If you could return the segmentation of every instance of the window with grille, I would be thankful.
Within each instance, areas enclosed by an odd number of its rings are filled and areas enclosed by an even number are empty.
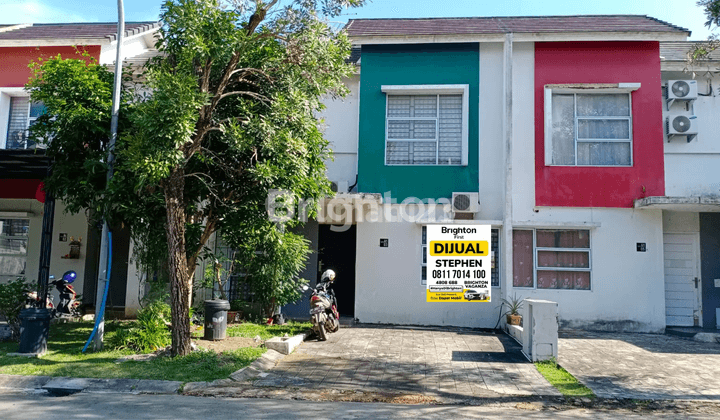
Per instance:
[[[444,88],[433,86],[383,86],[383,91],[387,93],[386,126],[386,146],[385,165],[467,165],[467,85],[454,85]]]
[[[5,149],[27,149],[36,147],[36,143],[29,136],[29,129],[41,115],[43,115],[46,111],[44,104],[40,102],[31,102],[29,97],[26,96],[10,97],[10,103],[8,121],[8,127],[5,145]]]
[[[524,287],[542,289],[564,289],[591,290],[590,230],[554,230],[539,229],[535,230],[513,230],[513,287]]]
[[[29,219],[0,219],[0,276],[20,276],[25,274],[27,256],[29,225]]]

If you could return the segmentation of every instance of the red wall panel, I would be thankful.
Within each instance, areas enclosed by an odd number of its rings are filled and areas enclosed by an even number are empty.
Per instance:
[[[41,180],[29,179],[0,179],[0,199],[35,199],[43,203],[45,202],[44,184]]]
[[[51,46],[47,47],[0,47],[0,87],[24,87],[32,73],[28,66],[31,61],[41,57],[44,59],[54,57],[60,54],[65,58],[83,58],[80,54],[83,50],[88,52],[93,57],[99,60],[101,46],[82,46],[77,48],[70,46]]]
[[[662,105],[659,42],[555,42],[535,44],[535,186],[537,206],[590,207],[632,207],[634,199],[649,196],[664,196],[664,165]],[[632,93],[633,137],[633,167],[588,167],[546,166],[544,160],[544,86],[548,84],[569,83],[635,83],[641,83],[641,88]]]

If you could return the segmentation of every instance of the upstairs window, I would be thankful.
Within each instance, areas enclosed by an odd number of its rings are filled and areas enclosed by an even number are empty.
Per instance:
[[[38,118],[46,112],[46,107],[40,102],[31,102],[29,97],[25,96],[10,97],[10,103],[8,119],[8,128],[4,149],[28,149],[33,148],[37,145],[33,140],[29,138],[29,129],[35,122]]]
[[[630,91],[638,88],[639,84],[619,84],[609,88],[577,89],[546,88],[545,129],[546,164],[564,166],[632,166],[632,103]]]
[[[387,93],[385,165],[452,165],[456,166],[467,165],[468,89],[467,85],[413,85],[411,86],[383,86],[382,90]]]

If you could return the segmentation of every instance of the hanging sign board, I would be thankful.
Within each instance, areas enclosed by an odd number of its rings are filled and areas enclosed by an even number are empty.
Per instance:
[[[490,302],[491,263],[491,225],[427,225],[427,302]]]

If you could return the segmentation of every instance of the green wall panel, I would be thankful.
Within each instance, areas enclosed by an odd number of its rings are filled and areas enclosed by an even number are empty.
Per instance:
[[[359,144],[358,169],[359,174],[358,191],[370,193],[389,193],[399,202],[408,197],[427,199],[450,198],[453,191],[478,191],[478,103],[479,81],[479,44],[424,44],[419,45],[363,46],[361,60]],[[381,85],[413,85],[418,84],[469,84],[469,111],[468,166],[386,166],[384,161],[385,155],[385,126],[386,96],[381,90]]]

